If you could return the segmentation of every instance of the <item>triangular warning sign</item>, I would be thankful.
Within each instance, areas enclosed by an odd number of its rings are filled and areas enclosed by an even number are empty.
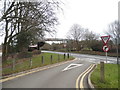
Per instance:
[[[104,44],[107,44],[110,38],[110,36],[101,36],[101,38]]]

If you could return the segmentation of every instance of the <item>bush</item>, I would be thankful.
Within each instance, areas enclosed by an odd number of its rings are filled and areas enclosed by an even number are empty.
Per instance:
[[[92,49],[90,48],[83,48],[82,51],[92,51]]]
[[[17,58],[19,59],[32,57],[32,53],[30,52],[24,51],[26,52],[21,52],[17,54]]]
[[[98,44],[96,44],[91,47],[93,51],[98,51],[103,52],[102,47],[102,45]]]
[[[41,51],[39,50],[36,50],[32,51],[33,55],[41,54]]]

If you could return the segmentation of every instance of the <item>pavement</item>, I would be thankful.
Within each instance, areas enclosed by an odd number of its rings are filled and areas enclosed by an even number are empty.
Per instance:
[[[105,56],[89,55],[81,54],[77,54],[71,53],[72,56],[76,57],[76,59],[72,61],[69,61],[55,64],[51,66],[46,66],[41,68],[37,70],[32,73],[24,74],[20,76],[9,79],[3,82],[2,83],[2,87],[5,88],[80,88],[80,87],[81,82],[84,88],[89,88],[87,84],[88,84],[87,76],[89,75],[89,74],[93,69],[95,65],[101,61],[102,61],[106,62],[106,58]],[[108,57],[108,59],[107,63],[116,63],[116,58],[112,57]],[[50,53],[56,53],[63,54],[65,53],[59,52],[52,52]],[[43,51],[46,52],[50,52],[48,51]],[[82,82],[81,80],[82,78]]]

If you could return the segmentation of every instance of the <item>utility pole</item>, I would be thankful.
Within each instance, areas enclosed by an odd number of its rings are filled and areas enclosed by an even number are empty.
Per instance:
[[[119,55],[118,57],[119,53],[119,49],[120,39],[119,41],[120,37],[120,34],[119,36],[120,32],[120,2],[118,2],[118,24],[117,37],[117,64],[119,64]]]
[[[118,24],[117,37],[117,64],[119,64],[119,34],[120,30],[119,32],[120,28],[120,25],[118,20]]]
[[[118,52],[119,54],[118,48],[118,44],[119,46],[118,41],[118,33],[117,36],[117,64],[119,64],[119,59]]]

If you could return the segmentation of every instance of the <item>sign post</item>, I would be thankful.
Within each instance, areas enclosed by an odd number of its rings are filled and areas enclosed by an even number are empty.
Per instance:
[[[103,84],[105,80],[104,69],[104,62],[100,62],[100,79],[102,83],[103,81]]]
[[[106,55],[106,64],[107,62],[107,53],[109,50],[110,49],[107,44],[110,38],[110,36],[101,36],[101,38],[104,44],[103,48],[102,48]]]
[[[107,51],[106,53],[106,64],[107,62]]]
[[[110,36],[101,36],[102,42],[103,40],[104,46],[102,48],[105,53],[106,57],[106,64],[107,62],[107,53],[109,50],[110,49],[107,44],[110,38]],[[100,62],[100,76],[101,82],[104,82],[105,81],[104,70],[104,62]]]

